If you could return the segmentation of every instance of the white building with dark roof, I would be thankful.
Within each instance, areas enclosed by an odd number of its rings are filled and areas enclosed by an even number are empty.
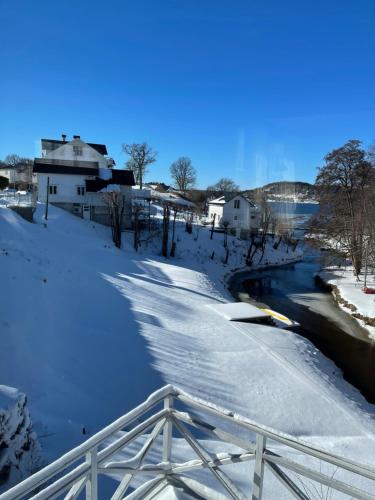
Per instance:
[[[227,224],[228,229],[233,233],[242,238],[247,238],[252,231],[259,229],[260,225],[260,212],[258,207],[249,199],[240,193],[229,193],[212,200],[208,202],[208,217],[211,222],[214,221],[215,228],[222,228]]]
[[[41,139],[42,157],[34,159],[33,173],[36,178],[39,201],[48,202],[67,210],[78,216],[104,224],[110,224],[110,215],[104,193],[114,189],[122,194],[124,208],[123,213],[122,227],[131,227],[131,190],[134,183],[133,173],[128,170],[115,169],[113,159],[107,156],[107,149],[105,145],[84,142],[79,136],[73,136],[73,140],[67,142],[65,134],[61,140]]]

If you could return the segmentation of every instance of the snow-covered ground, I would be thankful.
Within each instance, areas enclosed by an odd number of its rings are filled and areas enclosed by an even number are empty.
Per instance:
[[[323,271],[319,272],[319,276],[326,282],[336,287],[343,301],[339,301],[340,305],[344,310],[358,319],[361,325],[367,329],[371,337],[375,340],[375,294],[366,294],[363,292],[364,282],[364,273],[361,274],[359,282],[354,274],[351,266],[344,266],[338,267],[332,266],[327,268]],[[369,273],[367,274],[367,287],[375,289],[375,276]],[[371,326],[367,318],[370,318]]]
[[[167,260],[159,256],[160,243],[144,242],[138,254],[130,246],[132,234],[126,234],[124,247],[120,251],[113,246],[108,228],[79,219],[51,205],[46,228],[42,221],[43,206],[38,207],[35,224],[30,224],[8,209],[0,207],[0,268],[3,290],[0,306],[1,347],[0,356],[0,383],[16,387],[28,395],[31,416],[47,461],[57,457],[145,399],[148,394],[166,382],[174,384],[194,395],[235,411],[272,428],[304,439],[308,442],[359,461],[375,464],[374,408],[340,376],[339,370],[306,340],[291,332],[261,325],[227,322],[206,305],[232,301],[224,286],[224,275],[229,269],[243,266],[246,243],[236,247],[229,237],[230,256],[227,268],[221,263],[225,254],[222,234],[215,233],[211,241],[208,229],[195,227],[192,234],[185,233],[182,223],[177,230],[177,257]],[[268,252],[264,259],[268,263],[282,263],[290,254],[280,249]]]

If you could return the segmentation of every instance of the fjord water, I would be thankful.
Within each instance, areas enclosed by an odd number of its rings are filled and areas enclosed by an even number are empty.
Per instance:
[[[230,288],[235,298],[243,301],[255,299],[299,322],[301,326],[295,329],[297,333],[311,340],[315,346],[336,364],[343,372],[345,378],[353,385],[358,388],[366,399],[370,402],[375,403],[375,345],[371,340],[366,332],[355,319],[340,309],[333,299],[330,293],[323,291],[315,282],[314,277],[324,264],[322,256],[327,255],[312,247],[308,243],[301,241],[304,246],[304,260],[295,264],[256,271],[243,272],[234,276],[230,283]],[[297,225],[307,225],[313,211],[318,209],[317,205],[311,207],[305,203],[302,207],[297,204],[278,204],[278,211],[286,213],[296,221]]]

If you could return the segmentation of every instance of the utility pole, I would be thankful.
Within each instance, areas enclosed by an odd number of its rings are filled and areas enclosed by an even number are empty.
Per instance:
[[[45,216],[45,220],[49,219],[48,218],[48,214],[49,196],[49,175],[47,178],[47,186],[46,199]]]

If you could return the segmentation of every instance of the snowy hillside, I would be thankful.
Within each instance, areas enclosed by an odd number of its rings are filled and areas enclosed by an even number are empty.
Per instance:
[[[224,250],[221,234],[216,234],[211,242],[208,229],[194,229],[191,236],[179,228],[177,235],[177,258],[166,260],[159,256],[159,245],[154,242],[144,243],[137,255],[130,246],[131,234],[121,251],[113,247],[109,229],[78,218],[52,206],[46,228],[41,217],[43,207],[38,207],[37,224],[29,224],[7,208],[0,209],[0,272],[6,287],[0,303],[1,332],[0,383],[17,387],[28,395],[31,415],[47,461],[55,458],[133,407],[166,382],[170,382],[195,395],[238,412],[254,420],[352,458],[375,463],[374,408],[354,389],[343,380],[339,370],[308,342],[294,333],[270,327],[225,321],[206,305],[232,300],[222,284],[224,275],[229,269],[243,265],[242,249],[232,250],[228,267],[222,265]],[[267,253],[268,262],[280,261],[286,254],[282,251],[277,255],[274,251]]]

